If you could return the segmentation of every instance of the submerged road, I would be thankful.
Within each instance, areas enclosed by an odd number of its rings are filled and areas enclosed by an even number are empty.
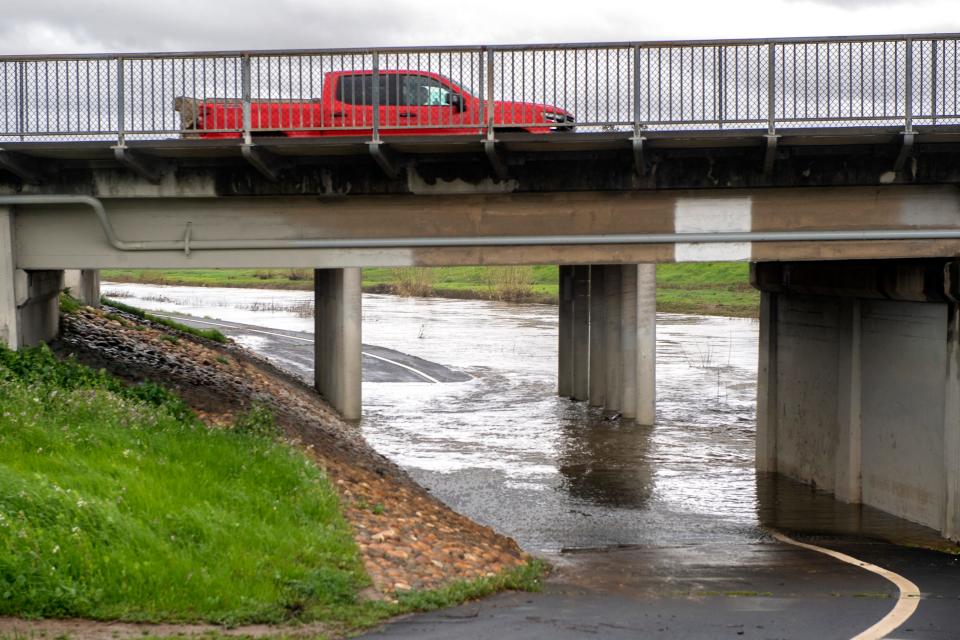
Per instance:
[[[556,567],[540,593],[508,593],[446,610],[403,617],[367,635],[372,638],[818,638],[960,638],[960,558],[924,548],[939,541],[931,532],[875,511],[842,504],[803,485],[757,476],[752,471],[755,328],[741,321],[673,316],[658,317],[658,425],[652,428],[607,421],[581,405],[553,398],[555,322],[551,309],[459,301],[411,300],[364,296],[365,334],[372,340],[424,355],[423,359],[366,345],[363,350],[441,381],[467,380],[459,384],[431,383],[406,368],[364,356],[365,436],[440,498],[458,510],[513,537]],[[130,285],[127,290],[165,316],[174,298],[195,314],[240,317],[249,324],[194,318],[198,326],[213,326],[300,376],[312,378],[312,335],[275,327],[309,328],[311,322],[256,315],[238,304],[229,312],[208,301],[234,301],[239,292],[202,289],[202,293]],[[891,571],[921,592],[902,599],[898,584],[858,566],[867,562]],[[784,531],[797,541],[851,556],[854,565],[816,550],[776,540],[770,531]],[[294,293],[248,292],[249,298],[296,301]],[[908,542],[914,548],[882,541]],[[448,368],[428,360],[455,364]]]
[[[277,364],[309,381],[313,379],[314,361],[313,333],[267,328],[220,320],[201,319],[182,314],[152,312],[155,316],[174,320],[200,329],[216,329],[243,345],[271,359]],[[468,380],[472,377],[464,372],[455,370],[440,364],[387,348],[364,344],[362,348],[362,374],[364,382],[426,382],[430,383],[459,382]]]

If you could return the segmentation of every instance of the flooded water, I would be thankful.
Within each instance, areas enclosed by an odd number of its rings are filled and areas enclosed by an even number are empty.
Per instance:
[[[364,342],[394,349],[469,372],[473,379],[460,383],[364,383],[364,433],[374,447],[400,464],[439,497],[461,511],[512,536],[529,550],[546,552],[575,548],[753,539],[758,536],[753,450],[757,325],[754,320],[658,314],[657,394],[658,422],[654,428],[603,419],[599,411],[556,397],[557,313],[553,306],[363,295]],[[287,330],[312,331],[312,319],[305,313],[313,294],[302,292],[107,284],[103,291],[138,306]],[[256,337],[242,340],[256,350]]]
[[[598,410],[556,397],[557,311],[553,306],[363,295],[363,342],[393,349],[470,373],[469,381],[445,384],[364,382],[364,417],[360,424],[370,444],[408,470],[422,484],[454,508],[517,539],[527,550],[544,553],[635,545],[659,546],[750,543],[765,538],[763,525],[786,525],[787,530],[845,534],[862,533],[888,538],[931,533],[873,510],[841,504],[824,494],[780,478],[758,478],[753,467],[758,323],[749,319],[657,314],[657,424],[652,427],[605,419]],[[311,292],[105,284],[104,291],[137,306],[284,330],[312,332]],[[250,334],[238,340],[254,350],[265,350],[262,339]],[[302,364],[279,360],[277,364],[308,375]]]

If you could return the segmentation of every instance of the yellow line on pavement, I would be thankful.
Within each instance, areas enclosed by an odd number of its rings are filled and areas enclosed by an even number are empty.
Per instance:
[[[878,566],[857,559],[849,555],[819,546],[797,541],[781,533],[770,530],[771,535],[781,542],[827,555],[844,562],[881,576],[896,585],[899,590],[899,596],[896,603],[889,613],[872,626],[855,636],[852,640],[879,640],[884,638],[902,625],[911,617],[918,607],[921,595],[918,587],[913,582],[898,574]]]

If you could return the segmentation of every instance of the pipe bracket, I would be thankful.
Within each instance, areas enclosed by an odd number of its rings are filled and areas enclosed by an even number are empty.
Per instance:
[[[158,158],[153,158],[132,150],[124,144],[113,146],[114,156],[118,162],[152,184],[159,184],[164,174],[171,170],[171,164]]]
[[[501,150],[495,138],[489,136],[483,140],[484,151],[490,164],[498,178],[504,180],[508,178],[507,164]]]
[[[630,138],[634,161],[634,168],[637,175],[642,177],[646,175],[645,151],[644,146],[646,138],[638,134]]]
[[[906,131],[901,134],[902,138],[900,149],[894,164],[894,172],[899,173],[903,168],[907,159],[913,155],[913,151],[916,133]]]
[[[774,166],[776,160],[778,143],[779,136],[775,134],[765,134],[766,144],[764,159],[763,172],[765,176],[769,176],[772,174]]]
[[[27,184],[38,185],[42,183],[43,173],[39,162],[35,159],[22,154],[9,151],[0,148],[0,167],[15,175]]]
[[[383,172],[391,179],[396,179],[400,174],[398,161],[395,154],[381,140],[372,140],[367,142],[368,149],[371,155]]]

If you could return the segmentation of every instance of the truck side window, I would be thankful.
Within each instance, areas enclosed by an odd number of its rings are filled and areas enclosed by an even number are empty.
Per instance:
[[[404,75],[401,93],[402,104],[408,106],[449,106],[451,93],[450,89],[435,79],[426,76],[416,75]]]
[[[359,105],[373,105],[373,90],[372,75],[366,74],[340,76],[336,90],[336,99],[341,102],[348,104]]]
[[[340,76],[336,90],[336,100],[348,104],[367,106],[373,106],[373,77],[370,73]],[[401,104],[401,76],[397,74],[384,74],[379,78],[380,92],[380,105],[391,106]]]

